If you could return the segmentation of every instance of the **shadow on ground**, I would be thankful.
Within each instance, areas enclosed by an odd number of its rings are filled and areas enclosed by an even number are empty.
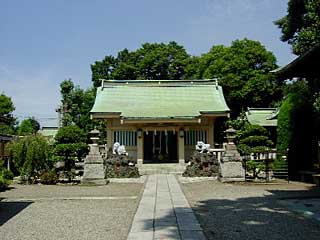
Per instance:
[[[268,195],[257,197],[248,197],[232,199],[208,199],[196,202],[193,209],[208,239],[230,240],[231,239],[247,239],[266,240],[275,239],[284,240],[288,239],[295,240],[305,239],[312,240],[318,240],[320,235],[320,222],[309,216],[304,216],[288,206],[286,202],[294,199],[297,201],[309,199],[320,201],[320,188],[313,188],[309,190],[268,190]],[[161,217],[155,218],[155,223],[151,219],[144,221],[144,231],[151,231],[154,226],[156,230],[169,232],[170,239],[181,239],[177,235],[175,221],[173,212],[169,212]],[[188,213],[188,209],[178,207],[174,209],[176,213],[185,214],[187,223]],[[189,238],[185,239],[198,239],[192,237],[193,228],[186,227]],[[306,205],[306,208],[314,206]],[[318,204],[318,210],[320,214],[320,209]]]
[[[1,201],[3,199],[0,199],[0,227],[1,226],[9,220],[18,214],[26,208],[31,204],[34,202],[21,201],[17,202],[5,202]]]
[[[260,197],[252,197],[233,199],[211,199],[198,202],[194,207],[197,216],[206,233],[208,239],[255,239],[259,240],[276,239],[319,239],[320,233],[320,222],[297,213],[286,204],[286,200],[293,199],[318,198],[320,202],[320,195],[318,189],[311,189],[308,191],[272,190],[267,191],[272,194]]]

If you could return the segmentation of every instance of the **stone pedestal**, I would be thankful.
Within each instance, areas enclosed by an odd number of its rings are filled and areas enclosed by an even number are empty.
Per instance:
[[[245,181],[245,171],[242,165],[242,161],[241,157],[234,144],[227,144],[226,146],[226,150],[222,157],[220,164],[220,179],[223,183],[224,182]]]
[[[97,143],[94,143],[89,145],[90,147],[90,151],[88,155],[86,156],[84,164],[84,173],[83,177],[81,181],[83,183],[91,183],[96,184],[103,185],[108,183],[108,181],[105,177],[105,173],[104,169],[103,160],[99,151],[99,147]]]
[[[229,129],[226,131],[227,137],[226,137],[228,142],[226,146],[226,150],[222,156],[220,164],[220,181],[225,182],[245,181],[245,171],[242,165],[242,159],[237,149],[235,144],[233,143],[235,130],[233,129]]]

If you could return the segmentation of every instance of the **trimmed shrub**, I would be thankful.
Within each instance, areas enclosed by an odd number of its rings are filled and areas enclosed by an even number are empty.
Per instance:
[[[86,136],[83,130],[75,125],[69,126],[61,127],[55,137],[56,142],[54,146],[54,157],[55,161],[61,161],[65,162],[63,170],[68,173],[66,174],[70,181],[75,175],[70,172],[75,169],[75,162],[80,161],[85,157],[89,150],[86,141]]]

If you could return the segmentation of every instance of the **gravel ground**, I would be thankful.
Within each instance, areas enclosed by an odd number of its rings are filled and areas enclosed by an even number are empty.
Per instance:
[[[288,205],[293,201],[302,203],[305,202],[320,201],[320,189],[307,184],[298,183],[270,184],[231,184],[209,181],[204,182],[186,183],[180,184],[191,206],[195,212],[209,240],[217,239],[222,240],[226,239],[230,240],[235,239],[250,239],[263,240],[276,239],[283,240],[287,239],[294,240],[309,239],[307,240],[319,239],[320,233],[320,221],[312,217],[307,217],[295,211],[299,206]],[[319,205],[316,207],[311,204],[304,204],[305,209],[309,207],[319,215],[320,211]]]
[[[31,239],[111,239],[117,240],[126,239],[129,231],[131,223],[140,199],[143,188],[143,184],[132,183],[132,184],[111,183],[105,186],[55,186],[33,185],[26,186],[20,185],[14,185],[12,189],[0,193],[0,234],[0,240]]]

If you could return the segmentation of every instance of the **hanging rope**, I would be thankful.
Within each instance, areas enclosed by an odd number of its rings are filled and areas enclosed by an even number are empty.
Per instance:
[[[160,144],[159,154],[161,154],[161,150],[163,149],[161,149],[162,143],[161,139],[162,141],[162,133],[160,130],[159,143],[160,141],[159,146]]]
[[[155,153],[155,140],[156,130],[153,135],[153,156]]]
[[[166,150],[166,154],[168,154],[168,133],[166,129],[165,132],[165,138]]]

